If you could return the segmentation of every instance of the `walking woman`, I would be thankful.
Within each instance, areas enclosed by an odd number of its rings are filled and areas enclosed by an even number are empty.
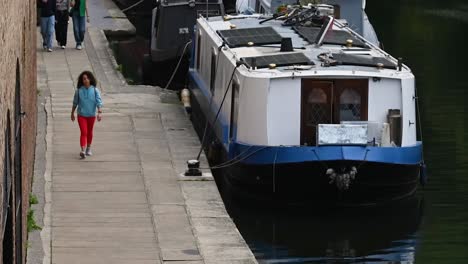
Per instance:
[[[72,6],[71,13],[72,18],[73,22],[73,30],[76,43],[76,49],[81,50],[84,39],[86,28],[86,22],[89,22],[89,16],[88,14],[86,0],[71,0],[70,5]],[[86,15],[86,19],[85,21],[85,17]]]
[[[75,122],[75,110],[78,109],[78,114],[77,118],[81,133],[80,138],[80,143],[81,149],[80,156],[83,160],[88,156],[92,156],[91,147],[93,136],[93,127],[97,116],[97,121],[101,121],[102,107],[102,101],[100,93],[96,86],[96,80],[93,74],[88,71],[84,71],[79,76],[77,84],[77,89],[74,94],[72,111],[71,114],[71,120]],[[97,115],[95,114],[97,109]]]
[[[56,0],[56,7],[55,18],[56,22],[55,25],[56,39],[58,43],[59,46],[63,49],[65,49],[67,41],[68,22],[69,20],[69,7],[70,5],[69,0]]]
[[[49,52],[52,52],[52,46],[54,30],[55,18],[56,4],[56,0],[37,0],[37,5],[41,10],[40,14],[41,18],[41,32],[43,40],[43,48]]]

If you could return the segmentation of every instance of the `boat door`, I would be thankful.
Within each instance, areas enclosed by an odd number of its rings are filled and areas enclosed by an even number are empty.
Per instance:
[[[301,107],[301,145],[316,145],[317,129],[318,124],[339,124],[343,121],[367,121],[368,101],[368,79],[351,79],[329,80],[322,80],[302,79]]]
[[[352,79],[350,80],[335,80],[334,85],[335,89],[334,90],[333,123],[338,124],[342,121],[367,121],[368,99],[368,79]]]
[[[333,81],[302,80],[301,109],[301,145],[316,145],[316,133],[318,124],[331,123],[332,121],[332,113]]]

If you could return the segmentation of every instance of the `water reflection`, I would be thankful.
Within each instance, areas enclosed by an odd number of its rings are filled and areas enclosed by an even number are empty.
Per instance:
[[[468,54],[466,50],[467,39],[468,5],[467,0],[367,0],[367,13],[380,39],[389,53],[397,57],[403,57],[405,62],[414,72],[421,101],[421,120],[424,139],[425,158],[429,168],[429,182],[422,192],[425,198],[424,207],[417,197],[407,205],[395,205],[393,209],[364,209],[357,211],[334,213],[311,210],[307,214],[288,211],[248,209],[243,205],[234,204],[229,207],[232,215],[242,234],[262,263],[445,263],[468,263],[468,111],[467,96],[468,92],[467,70]]]
[[[420,98],[426,163],[429,171],[429,182],[423,191],[426,203],[425,219],[420,229],[418,248],[416,252],[416,263],[468,263],[468,139],[468,105],[466,101],[468,82],[466,78],[466,63],[468,59],[468,53],[464,51],[466,47],[468,4],[466,0],[380,0],[368,1],[367,10],[370,18],[387,51],[394,55],[404,57],[407,64],[411,67],[415,74]]]
[[[415,197],[409,200],[403,201],[390,207],[376,208],[359,208],[340,210],[317,210],[311,209],[291,210],[268,208],[261,209],[258,205],[254,206],[233,201],[229,201],[230,214],[260,263],[413,263],[418,239],[417,232],[423,216],[423,201],[419,198]]]

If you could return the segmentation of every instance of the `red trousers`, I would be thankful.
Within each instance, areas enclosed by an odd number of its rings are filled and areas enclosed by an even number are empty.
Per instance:
[[[79,116],[78,114],[78,122],[80,129],[81,133],[80,138],[80,145],[81,147],[85,147],[91,145],[93,137],[93,129],[96,118],[97,117],[87,117]]]

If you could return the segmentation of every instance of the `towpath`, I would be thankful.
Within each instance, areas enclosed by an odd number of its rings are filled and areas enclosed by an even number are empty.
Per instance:
[[[35,181],[34,190],[39,190],[38,184],[44,184],[43,228],[40,234],[40,245],[43,255],[34,257],[28,255],[28,259],[41,259],[46,264],[103,263],[121,264],[160,263],[183,264],[256,263],[254,256],[239,233],[225,209],[215,183],[210,175],[194,179],[180,176],[186,168],[185,162],[195,156],[199,148],[199,141],[186,114],[174,93],[150,86],[129,86],[118,71],[102,27],[120,30],[121,24],[103,25],[100,18],[91,18],[83,51],[76,50],[70,23],[69,34],[69,45],[65,50],[57,49],[50,53],[42,51],[41,38],[38,33],[37,49],[38,85],[40,91],[51,95],[46,98],[45,109],[47,114],[45,168],[44,175],[34,175],[43,179]],[[79,131],[77,123],[70,120],[71,103],[78,74],[84,70],[92,70],[99,81],[98,86],[103,91],[104,111],[102,122],[96,123],[93,147],[94,156],[79,160]],[[94,9],[96,16],[100,16],[108,10],[109,1],[100,10]],[[32,254],[37,254],[37,241],[31,240],[30,245]],[[207,165],[202,156],[202,164]]]

